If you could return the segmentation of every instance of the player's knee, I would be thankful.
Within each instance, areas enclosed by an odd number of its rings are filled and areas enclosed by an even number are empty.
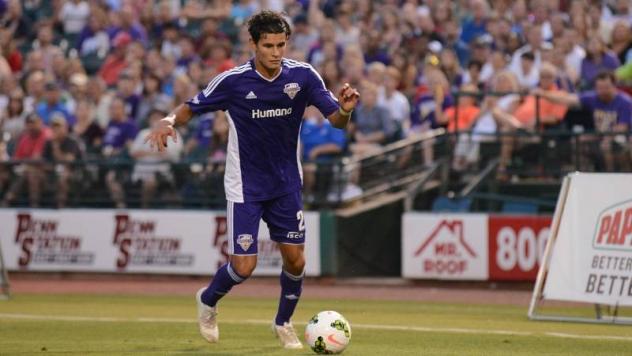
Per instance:
[[[232,268],[237,274],[243,278],[249,278],[252,274],[255,268],[257,263],[256,256],[233,256],[230,263]]]
[[[303,272],[305,265],[305,260],[304,256],[302,254],[295,256],[290,257],[292,258],[287,258],[284,264],[284,269],[285,267],[286,271],[294,275],[299,275]]]

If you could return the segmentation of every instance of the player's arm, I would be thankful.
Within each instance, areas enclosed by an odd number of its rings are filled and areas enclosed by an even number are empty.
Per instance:
[[[193,112],[187,103],[183,103],[177,107],[166,117],[159,121],[157,125],[150,132],[145,138],[145,142],[149,142],[152,148],[157,148],[161,153],[167,146],[167,141],[168,137],[172,137],[173,141],[177,143],[177,136],[175,126],[179,126],[187,123],[193,115]]]
[[[346,127],[350,119],[352,111],[356,106],[358,102],[360,95],[358,91],[352,87],[346,82],[339,92],[338,97],[339,109],[327,117],[331,124],[338,129],[342,129]]]

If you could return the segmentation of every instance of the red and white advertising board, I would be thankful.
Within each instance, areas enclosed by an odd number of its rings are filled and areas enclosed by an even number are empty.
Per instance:
[[[211,274],[227,260],[226,215],[222,212],[143,210],[50,210],[40,209],[34,210],[0,209],[0,240],[4,253],[5,262],[9,270],[42,271],[121,272],[146,273],[193,274]],[[320,276],[320,231],[319,213],[307,212],[305,216],[306,232],[306,275]],[[259,234],[259,259],[255,275],[279,275],[281,260],[277,245],[270,240],[266,224],[261,222]]]
[[[500,281],[532,281],[536,279],[538,269],[544,252],[550,229],[551,217],[547,216],[513,216],[489,215],[489,279]]]
[[[407,213],[403,215],[402,264],[402,275],[406,278],[447,279],[454,280],[485,280],[488,276],[487,216],[482,214],[443,214]]]

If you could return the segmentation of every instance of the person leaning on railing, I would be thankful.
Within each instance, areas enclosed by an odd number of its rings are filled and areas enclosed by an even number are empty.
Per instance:
[[[611,171],[615,168],[614,151],[629,150],[628,144],[615,139],[614,133],[629,134],[631,126],[632,100],[628,95],[618,90],[616,86],[616,80],[614,74],[609,71],[602,71],[596,76],[594,84],[595,90],[577,94],[547,91],[537,88],[532,93],[550,101],[570,106],[585,108],[592,113],[595,132],[599,134],[610,134],[599,138],[592,136],[586,136],[585,142],[598,144],[599,150],[603,156],[606,170]]]
[[[512,133],[518,130],[525,130],[529,132],[539,131],[548,127],[557,127],[564,118],[567,110],[566,106],[543,98],[539,98],[534,95],[530,95],[524,98],[513,113],[509,113],[506,117],[510,117],[505,128],[508,133]],[[500,160],[498,169],[499,173],[498,178],[507,179],[506,169],[512,157],[514,147],[527,143],[523,137],[518,137],[510,134],[502,137]],[[558,92],[559,90],[555,82],[558,70],[551,63],[543,62],[539,74],[539,81],[538,88],[546,92]],[[512,121],[515,125],[511,125]]]

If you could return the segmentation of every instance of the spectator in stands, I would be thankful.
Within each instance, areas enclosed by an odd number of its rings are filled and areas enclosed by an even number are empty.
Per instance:
[[[316,28],[309,26],[307,16],[302,13],[294,17],[293,22],[293,31],[291,39],[292,44],[294,48],[302,53],[306,57],[308,52],[310,48],[318,39],[318,34]]]
[[[0,52],[7,62],[13,74],[19,74],[23,67],[23,54],[18,50],[17,45],[15,39],[11,37],[11,31],[7,29],[0,28]]]
[[[463,22],[461,34],[461,40],[468,44],[474,40],[477,37],[486,33],[486,25],[489,14],[489,5],[487,1],[483,0],[471,0],[470,3],[471,16]]]
[[[2,205],[7,206],[18,197],[24,183],[27,181],[30,207],[38,207],[39,203],[43,176],[42,167],[40,162],[45,144],[51,134],[49,128],[44,125],[41,118],[35,113],[31,113],[26,118],[26,129],[19,138],[15,152],[12,158],[19,161],[26,161],[13,171],[19,176],[12,183],[4,197]]]
[[[104,135],[102,153],[107,160],[114,163],[128,158],[129,148],[136,137],[138,130],[136,123],[127,116],[125,109],[125,101],[119,97],[114,97],[110,105],[110,120]],[[115,167],[106,173],[106,182],[112,198],[117,208],[123,208],[126,206],[124,200],[124,192],[121,180],[124,172],[118,167]]]
[[[567,111],[567,107],[563,105],[554,103],[545,98],[539,98],[533,95],[528,95],[519,106],[513,114],[522,125],[521,128],[529,130],[552,129],[558,129]],[[546,92],[555,92],[559,91],[563,92],[556,83],[558,76],[558,70],[553,64],[543,61],[539,76],[540,80],[538,87],[539,89]]]
[[[59,19],[63,26],[63,32],[71,47],[74,47],[80,33],[87,23],[90,16],[90,7],[87,1],[79,0],[70,0],[64,2],[59,12]]]
[[[24,15],[22,5],[22,1],[18,0],[9,0],[7,4],[7,8],[0,20],[0,26],[9,31],[11,37],[15,39],[18,46],[23,45],[27,40],[32,39],[33,34],[36,29],[30,17]]]
[[[145,208],[149,207],[156,193],[161,181],[170,184],[174,183],[171,168],[171,163],[176,162],[179,158],[183,150],[182,138],[180,137],[174,142],[169,144],[167,148],[161,152],[151,148],[150,143],[145,140],[151,129],[155,125],[170,112],[170,106],[157,106],[150,112],[148,120],[150,126],[143,130],[137,135],[130,148],[130,155],[135,161],[134,169],[132,175],[132,182],[140,182],[142,186],[141,191],[141,206]]]
[[[19,136],[25,127],[27,113],[24,107],[24,95],[20,89],[17,89],[10,93],[5,115],[0,116],[0,141],[4,140],[9,141],[15,141]]]
[[[582,60],[580,76],[581,80],[580,86],[585,89],[594,88],[593,83],[599,72],[606,70],[612,71],[618,68],[620,64],[618,58],[609,51],[598,37],[594,36],[588,40],[586,50],[586,57]]]
[[[44,85],[45,93],[45,101],[39,104],[36,109],[38,115],[43,121],[45,125],[49,125],[51,119],[54,114],[61,114],[67,121],[70,126],[74,125],[75,118],[70,113],[66,105],[62,100],[61,95],[62,97],[61,89],[57,83],[53,81],[49,81]]]
[[[477,118],[480,112],[480,109],[477,105],[477,96],[479,92],[478,87],[472,84],[463,84],[459,90],[460,92],[458,98],[457,106],[450,107],[445,110],[445,114],[440,116],[442,120],[438,123],[447,127],[448,132],[464,131],[468,131]]]
[[[126,113],[128,117],[135,119],[137,116],[140,103],[142,99],[140,95],[136,91],[138,87],[138,83],[136,83],[135,79],[129,70],[120,73],[118,80],[116,84],[117,90],[117,95],[124,99],[126,104]]]
[[[27,112],[35,111],[36,106],[42,101],[44,100],[44,94],[45,76],[42,71],[33,71],[27,76],[26,81],[26,96],[24,100],[24,105]]]
[[[461,135],[455,149],[455,156],[454,167],[457,171],[461,171],[465,169],[469,166],[478,162],[479,154],[480,142],[485,142],[494,141],[496,133],[509,125],[520,128],[520,124],[515,119],[511,119],[511,115],[517,107],[521,98],[517,93],[519,87],[516,76],[508,70],[499,73],[494,77],[491,88],[491,93],[485,97],[481,106],[480,114],[472,126],[472,135]],[[498,97],[500,92],[504,96]],[[500,176],[506,172],[499,172]]]
[[[82,100],[77,103],[74,115],[76,118],[76,124],[72,127],[72,131],[75,136],[80,139],[85,147],[85,153],[88,158],[99,157],[101,154],[101,150],[104,131],[95,120],[94,110],[92,104],[86,100]]]
[[[57,55],[63,55],[61,48],[53,43],[54,39],[54,33],[53,26],[52,22],[41,22],[37,34],[37,38],[33,45],[34,49],[38,50],[42,57],[41,58],[44,69],[48,73],[52,72],[52,66],[53,58]]]
[[[522,102],[513,113],[497,116],[503,124],[504,132],[514,132],[518,130],[526,130],[531,132],[543,130],[559,129],[567,110],[566,106],[552,102],[545,98],[540,98],[534,95],[528,95]],[[514,147],[522,145],[526,142],[519,137],[511,136],[502,136],[501,143],[502,141],[499,168],[499,178],[508,178],[505,174],[511,159]],[[538,87],[540,91],[549,93],[560,91],[555,82],[557,75],[557,68],[550,63],[543,62],[541,68],[539,76],[540,80]]]
[[[527,43],[518,49],[513,53],[511,62],[509,66],[511,71],[515,73],[518,73],[522,71],[521,67],[523,66],[523,54],[530,52],[533,54],[533,65],[536,75],[539,71],[541,62],[541,50],[543,45],[542,34],[542,30],[541,26],[534,25],[529,28],[526,35]]]
[[[126,58],[126,49],[132,41],[132,37],[126,32],[120,31],[112,41],[112,45],[113,49],[109,55],[105,59],[99,71],[99,76],[103,79],[107,86],[114,86],[121,72],[123,72],[129,65]]]
[[[107,16],[103,10],[97,7],[93,7],[87,26],[84,27],[78,37],[76,45],[81,59],[87,72],[92,75],[98,71],[102,63],[105,59],[110,49],[110,41],[109,36],[106,30]]]
[[[95,120],[102,128],[106,128],[109,122],[110,112],[109,114],[111,102],[114,96],[113,92],[107,90],[105,82],[98,76],[94,76],[89,81],[87,88],[87,98],[93,106],[94,110]]]
[[[487,61],[482,65],[480,76],[480,80],[485,88],[490,87],[491,83],[491,79],[498,73],[506,69],[509,62],[510,57],[504,52],[500,50],[494,50],[490,55]]]
[[[131,41],[138,41],[144,44],[147,44],[147,34],[145,29],[138,21],[137,11],[133,8],[132,4],[126,3],[120,8],[120,11],[115,10],[112,14],[112,16],[116,16],[117,20],[117,24],[108,29],[108,33],[110,38],[115,40],[119,34],[127,34]],[[115,48],[116,44],[114,44]]]
[[[176,62],[176,70],[182,73],[186,73],[189,63],[196,62],[200,61],[200,57],[198,55],[195,51],[195,47],[194,40],[189,36],[184,35],[180,37],[178,41],[178,48],[180,49],[180,53]],[[222,68],[221,72],[228,69],[229,68]]]
[[[384,87],[379,90],[378,95],[378,105],[385,107],[388,111],[392,120],[394,121],[397,126],[397,132],[396,137],[402,138],[407,136],[409,130],[411,125],[410,120],[410,103],[404,94],[398,90],[401,82],[401,74],[398,69],[392,66],[386,67],[385,76]]]
[[[59,114],[55,114],[51,120],[52,137],[45,142],[42,155],[44,161],[49,164],[44,166],[46,171],[53,174],[55,182],[55,187],[56,203],[58,208],[66,207],[71,180],[76,171],[76,167],[72,163],[83,158],[83,150],[81,144],[73,137],[69,134],[68,125],[64,117]]]
[[[304,192],[310,202],[313,198],[314,187],[317,173],[327,172],[331,174],[330,168],[327,164],[332,162],[334,158],[342,154],[346,145],[346,140],[344,131],[334,128],[324,117],[319,111],[312,106],[306,109],[300,135],[302,157],[304,177]]]
[[[615,24],[612,32],[610,45],[614,53],[617,57],[622,65],[632,61],[632,32],[630,27],[630,23],[622,20],[618,20]]]
[[[461,85],[463,81],[463,77],[462,70],[459,64],[458,59],[455,52],[452,49],[446,48],[441,51],[439,57],[439,61],[441,70],[443,71],[447,79],[450,84],[450,88],[457,88]]]
[[[66,99],[66,107],[70,113],[73,113],[76,109],[77,102],[81,100],[85,100],[87,94],[88,76],[83,73],[80,72],[72,74],[69,78],[68,83],[68,96],[64,99]]]
[[[224,165],[226,158],[228,147],[229,125],[225,112],[218,111],[213,122],[212,135],[211,139],[209,157],[210,168],[214,171],[218,171],[222,172],[224,169]]]
[[[597,74],[594,83],[595,90],[579,94],[559,92],[549,92],[538,89],[533,93],[549,100],[569,106],[581,107],[591,112],[593,117],[594,131],[600,134],[629,133],[632,126],[632,99],[626,94],[619,91],[616,86],[616,78],[612,72],[604,71]],[[602,138],[588,137],[586,144],[597,143],[603,157],[605,170],[612,171],[615,165],[613,148],[619,151],[629,147],[622,147],[611,135],[607,135]]]
[[[372,62],[367,65],[367,80],[374,84],[379,90],[383,89],[385,74],[386,67],[383,63],[379,62]]]
[[[442,115],[444,110],[453,105],[453,100],[450,91],[450,87],[444,74],[437,68],[433,66],[429,66],[424,70],[425,74],[427,89],[419,97],[416,101],[412,109],[411,118],[411,131],[418,133],[441,127],[440,122],[447,122],[442,118],[438,118],[437,114]],[[438,107],[443,110],[437,110]]]
[[[531,89],[536,87],[539,81],[538,75],[539,71],[535,64],[535,55],[531,52],[524,52],[521,56],[520,61],[520,65],[517,71],[513,72],[516,74],[520,87],[524,90]],[[541,55],[543,54],[543,50],[541,48]]]
[[[156,104],[160,101],[170,100],[169,97],[162,93],[161,90],[162,83],[159,77],[150,72],[144,75],[142,87],[142,95],[139,96],[140,100],[135,120],[141,127],[147,126],[146,123],[149,113]]]
[[[187,141],[185,145],[184,150],[186,157],[194,159],[206,158],[209,156],[212,142],[214,120],[215,114],[208,114],[199,117],[195,120],[196,122],[195,127],[191,136]]]
[[[363,99],[361,103],[354,112],[353,121],[353,128],[354,142],[351,146],[351,151],[355,154],[361,154],[379,149],[380,146],[393,141],[397,132],[396,124],[385,107],[379,105],[377,101],[378,90],[376,86],[372,83],[365,81],[362,86]]]
[[[467,66],[467,70],[463,77],[462,84],[471,84],[475,86],[480,90],[482,90],[485,84],[481,77],[481,73],[483,65],[483,63],[477,60],[470,60]]]
[[[178,43],[179,37],[180,36],[179,29],[177,23],[173,22],[170,22],[163,25],[161,31],[161,37],[160,54],[164,57],[172,57],[179,58],[181,54],[181,49]]]

